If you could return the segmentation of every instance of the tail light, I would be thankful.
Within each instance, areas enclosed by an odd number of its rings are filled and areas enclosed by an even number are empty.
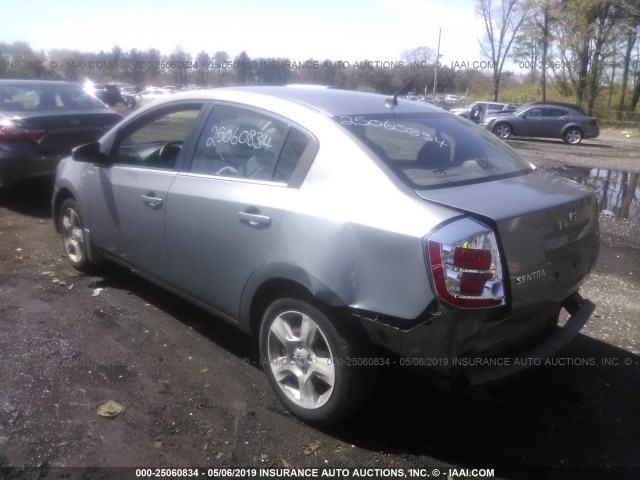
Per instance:
[[[495,234],[491,229],[470,219],[463,219],[446,225],[429,236],[426,241],[426,245],[433,281],[437,295],[444,301],[452,305],[463,308],[479,308],[499,306],[505,304],[505,296],[500,255]]]
[[[37,144],[44,135],[46,130],[36,129],[30,129],[22,127],[9,120],[0,122],[0,142],[22,143]]]
[[[593,118],[590,122],[591,125],[595,126],[599,126],[599,120],[597,118]]]

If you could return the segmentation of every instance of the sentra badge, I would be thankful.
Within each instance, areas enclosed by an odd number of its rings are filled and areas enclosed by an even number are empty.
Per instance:
[[[517,285],[521,285],[529,282],[535,280],[540,279],[546,277],[546,273],[544,269],[542,269],[537,271],[517,277],[516,278],[516,283]]]

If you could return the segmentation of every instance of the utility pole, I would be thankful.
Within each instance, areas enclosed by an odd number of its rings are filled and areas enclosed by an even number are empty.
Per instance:
[[[438,44],[437,50],[436,61],[434,65],[434,82],[433,87],[432,98],[435,99],[436,95],[437,79],[438,69],[440,64],[439,59],[440,61],[440,45],[441,33],[441,29],[439,29]],[[425,91],[425,95],[426,97],[426,93]]]

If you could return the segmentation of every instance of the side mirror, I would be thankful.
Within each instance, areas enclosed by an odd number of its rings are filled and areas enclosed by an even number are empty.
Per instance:
[[[105,163],[107,156],[100,152],[100,142],[95,142],[93,143],[85,144],[77,147],[72,150],[72,158],[76,161],[94,163]]]

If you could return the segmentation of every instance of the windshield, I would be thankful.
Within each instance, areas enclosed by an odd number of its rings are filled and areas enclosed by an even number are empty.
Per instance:
[[[433,188],[486,181],[520,175],[532,171],[534,167],[522,158],[503,142],[481,128],[470,125],[467,121],[447,113],[415,113],[399,114],[385,113],[372,115],[343,115],[335,117],[336,121],[349,130],[363,142],[404,181],[416,189]]]
[[[49,85],[43,84],[14,84],[4,84],[0,86],[0,111],[10,112],[35,111],[60,111],[94,109],[101,109],[106,108],[99,100],[88,94],[81,87],[71,84],[65,84],[53,83]]]

